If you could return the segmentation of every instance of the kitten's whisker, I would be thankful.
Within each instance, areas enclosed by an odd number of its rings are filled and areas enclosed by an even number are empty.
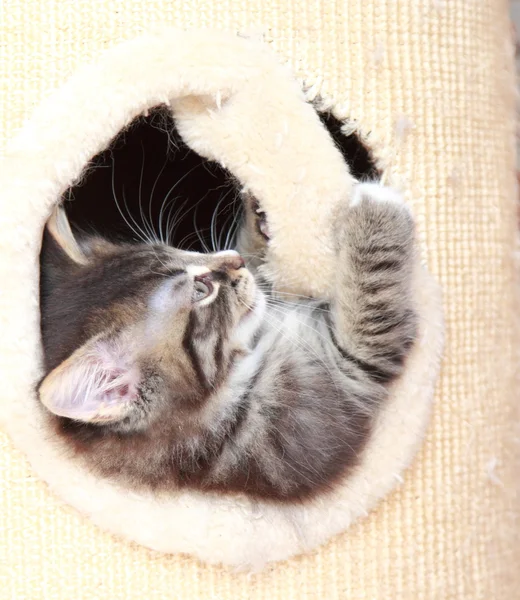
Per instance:
[[[169,161],[166,153],[166,157],[164,163],[155,180],[151,190],[149,202],[151,207],[153,203],[155,190],[158,183]],[[158,230],[159,238],[161,242],[166,243],[164,239],[162,224],[163,212],[165,207],[165,203],[163,203],[160,209],[158,223]]]
[[[168,230],[168,235],[175,236],[175,230],[178,226],[186,217],[190,211],[194,211],[194,227],[196,230],[196,213],[200,205],[207,197],[211,190],[207,190],[205,194],[202,196],[193,204],[190,203],[185,211],[179,214],[189,201],[189,198],[184,202],[180,208],[175,214],[173,218],[173,222],[170,226],[170,220],[169,218],[167,226]],[[203,243],[201,244],[206,248],[208,247]],[[178,247],[179,247],[179,244],[174,244]],[[168,244],[170,244],[169,239],[168,240]],[[208,231],[205,228],[204,231]],[[170,215],[171,218],[171,212]]]
[[[160,232],[163,237],[165,245],[171,245],[169,235],[170,237],[170,221],[173,212],[173,208],[176,198],[171,198],[168,202],[164,202],[161,206],[159,218],[159,228]],[[164,228],[162,223],[164,214],[168,209],[168,216],[166,220],[166,224]]]
[[[220,227],[220,232],[218,236],[217,243],[217,247],[219,251],[225,249],[225,247],[222,247],[222,239],[228,226],[229,221],[233,219],[234,215],[232,211],[231,211],[230,215],[227,216],[225,220]],[[229,229],[228,231],[228,236],[229,234]]]
[[[311,325],[300,318],[298,321],[300,325],[302,325],[310,330],[322,339],[327,347],[330,343],[330,339],[329,339],[319,331]],[[288,312],[279,307],[274,305],[269,305],[273,310],[277,311],[282,314],[287,314]]]
[[[170,208],[166,223],[166,243],[172,246],[170,236],[172,236],[176,226],[181,222],[188,213],[190,209],[193,209],[192,205],[188,205],[188,208],[183,212],[184,209],[189,202],[189,198],[186,198],[174,212],[174,206],[176,198],[172,198],[162,206],[170,205]]]
[[[294,297],[299,299],[308,301],[312,302],[312,301],[316,302],[323,303],[323,301],[318,299],[318,298],[297,293],[293,293],[284,291],[275,290],[271,287],[269,287],[260,283],[258,286],[262,291],[266,292],[275,297],[279,295]]]
[[[152,245],[150,247],[154,253],[155,256],[159,263],[168,271],[170,270],[170,267],[166,264],[163,261],[157,253],[157,252],[156,248]]]
[[[235,212],[235,215],[232,222],[225,240],[224,251],[230,249],[231,244],[236,245],[236,238],[240,223],[243,213],[243,208],[241,203],[238,208]],[[238,194],[235,198],[234,204],[236,204],[240,197]]]
[[[163,201],[163,205],[168,203],[169,198],[170,200],[171,195],[173,192],[177,187],[179,185],[194,171],[204,163],[197,163],[197,164],[185,173],[174,183],[167,193]]]
[[[285,331],[278,329],[284,336],[287,341],[294,342],[304,353],[306,349],[314,359],[323,365],[325,369],[330,375],[330,379],[334,384],[339,393],[340,391],[332,369],[327,363],[325,357],[320,355],[303,337],[293,330],[291,332],[291,336],[287,335]],[[322,339],[326,349],[330,344],[330,339],[328,339],[319,331],[301,319],[298,319],[299,325],[305,326]],[[272,305],[268,307],[280,316],[284,317],[291,312],[289,311],[285,311]],[[292,336],[296,336],[296,340],[292,340]],[[268,313],[266,313],[265,317],[268,317]],[[274,326],[273,322],[269,323]]]
[[[153,229],[152,223],[151,212],[151,205],[149,208],[150,221],[148,222],[145,217],[144,212],[142,201],[142,187],[144,175],[145,163],[145,153],[144,144],[141,139],[142,159],[141,170],[140,174],[138,196],[138,203],[141,220],[143,229],[146,233],[151,244],[157,241],[157,238]]]
[[[149,238],[149,231],[147,230],[147,226],[146,221],[144,217],[142,203],[142,185],[144,173],[145,159],[145,154],[143,141],[141,139],[141,151],[142,155],[141,168],[139,179],[138,198],[138,205],[141,221],[142,226],[144,230],[148,233]]]
[[[190,240],[192,239],[194,240],[199,239],[200,241],[199,232],[202,233],[209,231],[209,227],[204,229],[192,232],[186,235],[176,246],[181,247]],[[189,248],[193,245],[193,241],[190,246],[187,247]]]
[[[113,152],[111,153],[112,165],[112,170],[111,185],[113,198],[119,213],[126,225],[133,234],[138,237],[136,239],[146,243],[146,239],[141,235],[138,225],[133,218],[129,211],[125,200],[125,205],[130,219],[132,219],[133,225],[125,215],[120,205],[117,195],[115,187],[115,158]],[[124,197],[124,187],[123,189],[123,199]]]
[[[218,251],[217,247],[216,232],[216,220],[220,206],[225,199],[226,199],[229,194],[231,190],[230,190],[222,196],[218,202],[213,212],[211,220],[211,224],[210,228],[212,248],[214,253]]]
[[[230,214],[225,220],[222,224],[220,228],[220,232],[218,238],[218,247],[219,251],[227,250],[227,242],[231,232],[235,218],[235,215],[232,208]],[[224,235],[226,236],[224,240],[224,246],[222,243]],[[231,220],[231,224],[228,226],[228,225]]]
[[[298,299],[291,299],[287,300],[283,299],[279,299],[268,295],[266,299],[267,304],[276,306],[285,307],[292,309],[296,306],[302,306],[308,308],[309,310],[321,312],[326,313],[330,313],[331,309],[323,306],[320,306],[318,300],[314,306],[312,302],[304,301],[298,302]]]
[[[158,233],[154,229],[152,213],[152,201],[150,200],[148,204],[148,222],[144,215],[144,210],[142,206],[142,184],[144,176],[145,164],[145,153],[144,144],[141,139],[142,157],[142,165],[140,177],[139,190],[139,205],[143,221],[143,225],[150,234],[150,239],[159,242],[159,237]]]
[[[326,364],[324,358],[319,356],[319,354],[300,336],[295,331],[291,331],[291,335],[294,335],[297,339],[293,341],[292,337],[288,336],[286,330],[283,329],[283,321],[277,325],[267,311],[264,317],[269,323],[272,326],[288,341],[295,343],[304,353],[306,348],[309,351],[311,355],[324,365],[331,376],[331,380],[334,381],[331,370]],[[285,317],[293,311],[284,311],[278,308],[271,306],[271,308],[278,316]],[[250,310],[253,308],[243,301],[240,301]],[[307,325],[301,320],[299,320],[299,324]],[[321,337],[327,342],[326,338],[322,335]],[[313,331],[315,331],[313,328],[309,328]],[[320,335],[318,331],[315,332]]]
[[[173,206],[167,221],[168,241],[169,246],[170,244],[170,235],[174,237],[175,230],[186,217],[190,211],[196,211],[199,204],[207,197],[208,192],[194,204],[190,204],[190,198],[186,198],[186,199],[177,210],[173,214]],[[178,247],[179,247],[179,244],[174,244]],[[184,208],[188,205],[185,211]],[[170,224],[171,219],[172,223]]]
[[[123,201],[124,207],[129,216],[131,217],[136,229],[132,230],[139,232],[138,236],[144,244],[149,244],[154,242],[148,238],[147,234],[139,225],[133,216],[128,206],[125,189],[123,185],[122,191]]]
[[[204,251],[208,253],[211,253],[211,251],[208,247],[204,238],[202,237],[200,232],[196,224],[196,219],[199,206],[199,203],[196,204],[193,216],[193,223],[194,231],[196,235],[198,240],[199,240]]]

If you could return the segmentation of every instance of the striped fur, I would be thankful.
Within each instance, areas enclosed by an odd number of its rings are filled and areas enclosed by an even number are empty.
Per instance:
[[[370,435],[375,414],[388,395],[388,385],[401,374],[416,333],[416,315],[411,296],[411,281],[414,258],[414,228],[411,216],[397,194],[377,184],[358,184],[351,205],[339,210],[336,221],[337,263],[335,297],[321,300],[299,298],[281,303],[275,293],[261,291],[250,271],[242,267],[236,253],[205,255],[182,252],[162,245],[114,246],[99,240],[83,246],[85,255],[80,262],[66,247],[66,239],[46,231],[41,262],[42,335],[47,371],[38,390],[59,435],[65,437],[76,455],[105,476],[120,479],[131,485],[165,491],[183,486],[226,493],[240,493],[280,501],[305,500],[327,490],[354,468]],[[249,248],[259,248],[259,239],[251,239],[252,217],[248,214],[241,238]],[[211,292],[203,301],[193,301],[198,276],[202,290],[209,277]],[[122,407],[115,409],[119,391]]]

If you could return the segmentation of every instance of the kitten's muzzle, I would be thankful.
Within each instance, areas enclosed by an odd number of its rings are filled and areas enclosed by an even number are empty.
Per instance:
[[[235,251],[225,251],[219,253],[215,255],[217,262],[213,269],[219,271],[223,271],[227,273],[231,271],[237,271],[245,267],[245,262],[243,258]]]
[[[236,251],[224,251],[213,255],[208,261],[205,266],[200,265],[187,268],[187,272],[193,276],[194,282],[206,286],[209,290],[213,290],[215,283],[221,283],[230,282],[234,284],[244,277],[246,270],[245,260]]]
[[[244,259],[235,251],[227,251],[218,254],[215,256],[216,260],[211,266],[211,274],[215,280],[220,280],[229,279],[233,282],[241,278],[246,267]]]

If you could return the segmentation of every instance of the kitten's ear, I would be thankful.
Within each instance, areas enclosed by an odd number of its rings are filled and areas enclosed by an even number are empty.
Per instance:
[[[129,363],[121,346],[114,342],[105,340],[94,340],[84,345],[56,368],[44,379],[39,389],[40,400],[48,410],[57,415],[84,422],[99,423],[119,422],[131,412],[138,397],[138,387],[140,380],[139,368]]]
[[[85,264],[88,262],[86,257],[77,242],[71,228],[65,211],[62,205],[56,205],[46,225],[47,229],[58,245],[70,259],[79,264]]]

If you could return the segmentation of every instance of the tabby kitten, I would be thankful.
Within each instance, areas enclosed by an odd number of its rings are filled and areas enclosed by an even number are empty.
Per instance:
[[[376,184],[358,184],[350,205],[341,209],[335,232],[336,252],[335,291],[332,298],[321,301],[299,298],[282,306],[260,288],[238,252],[231,251],[202,255],[158,244],[125,245],[92,238],[81,245],[75,240],[62,209],[54,213],[45,231],[41,259],[41,325],[46,373],[39,387],[39,397],[58,433],[78,456],[100,474],[142,489],[169,490],[187,487],[283,501],[305,500],[329,489],[356,465],[373,427],[375,414],[388,397],[388,385],[402,373],[406,358],[415,339],[417,318],[412,299],[411,281],[414,258],[414,228],[412,218],[398,194]],[[265,245],[269,237],[265,215],[248,212],[241,236],[242,244],[258,249],[260,237]]]

